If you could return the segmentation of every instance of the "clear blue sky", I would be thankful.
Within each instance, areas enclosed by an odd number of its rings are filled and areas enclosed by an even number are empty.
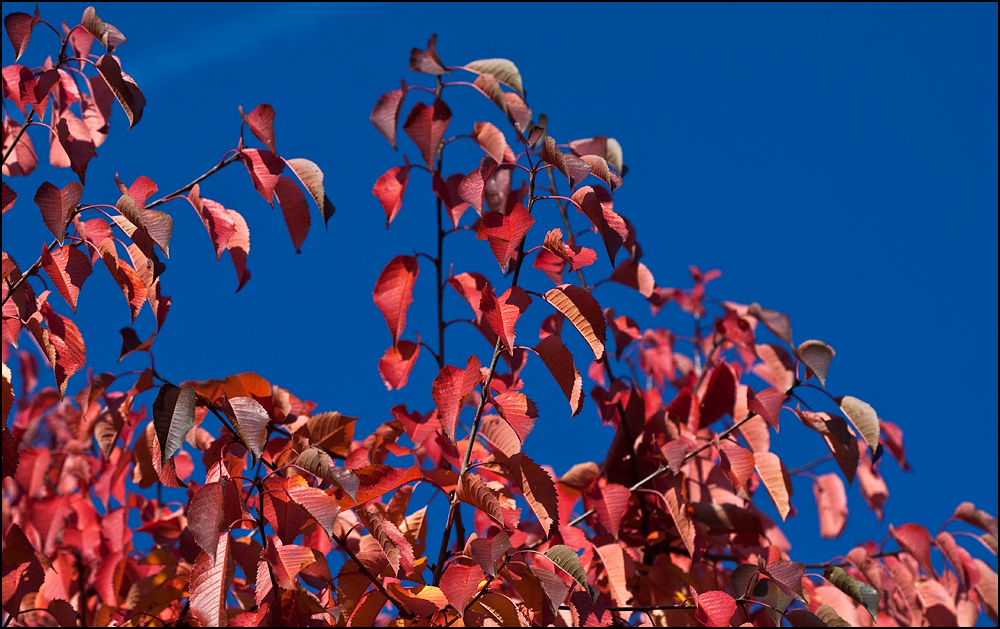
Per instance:
[[[268,209],[238,164],[202,185],[202,194],[244,214],[250,224],[252,280],[238,296],[231,262],[217,264],[203,225],[185,203],[168,204],[176,223],[164,291],[175,301],[156,348],[158,370],[173,380],[210,378],[252,370],[327,409],[361,416],[366,432],[386,419],[394,403],[429,410],[433,360],[425,353],[404,392],[386,392],[375,366],[391,340],[370,295],[381,267],[397,253],[434,250],[434,221],[426,177],[415,172],[401,214],[389,232],[371,186],[379,175],[402,161],[367,120],[380,93],[424,78],[407,71],[408,52],[438,32],[438,50],[448,66],[488,57],[509,57],[520,69],[532,108],[550,115],[550,132],[562,141],[602,134],[619,139],[630,170],[614,206],[633,221],[659,285],[689,287],[688,264],[723,271],[709,292],[718,299],[759,303],[791,315],[796,340],[823,339],[837,350],[827,385],[835,395],[853,394],[902,427],[914,473],[904,475],[888,457],[882,467],[891,492],[881,527],[851,487],[849,527],[837,542],[819,541],[810,482],[795,482],[797,515],[785,526],[799,561],[823,561],[868,538],[882,540],[888,523],[920,522],[935,530],[963,499],[997,514],[997,4],[774,5],[544,4],[197,4],[97,3],[97,13],[128,36],[118,55],[149,101],[143,119],[132,131],[117,105],[110,137],[89,169],[85,202],[115,202],[114,172],[127,182],[147,174],[167,193],[208,169],[237,143],[238,108],[269,102],[276,110],[277,149],[284,157],[307,157],[322,166],[337,213],[324,233],[318,216],[300,255],[295,255],[279,211]],[[601,428],[592,401],[572,420],[554,383],[539,368],[527,385],[542,414],[525,450],[560,473],[577,461],[602,460],[611,432]],[[82,293],[78,316],[94,370],[113,370],[129,309],[105,272],[97,269]],[[3,247],[26,267],[49,238],[25,190],[4,221]],[[825,445],[789,416],[772,444],[791,467],[823,455]],[[406,336],[434,340],[432,267],[421,273]],[[596,294],[647,325],[690,324],[669,312],[654,320],[640,299],[604,286]],[[447,98],[458,115],[450,131],[496,116],[487,102],[465,94]],[[446,360],[463,366],[470,352],[489,352],[478,333],[454,329]],[[76,23],[86,4],[39,3],[43,19]],[[53,34],[38,28],[22,63],[37,64],[56,46]],[[466,233],[447,242],[448,256],[483,247]],[[155,326],[147,308],[135,325],[144,338]],[[75,178],[68,169],[44,175],[60,187]],[[479,157],[470,158],[445,168],[468,173]],[[540,273],[525,270],[536,290],[550,285]],[[534,342],[536,322],[518,329],[524,342]],[[10,2],[3,11],[33,11],[32,4]],[[466,316],[464,304],[448,296],[454,316]],[[418,161],[415,147],[401,134],[401,149]],[[603,256],[591,277],[611,271]],[[5,39],[2,63],[14,60]],[[548,228],[560,225],[554,213],[544,219]]]

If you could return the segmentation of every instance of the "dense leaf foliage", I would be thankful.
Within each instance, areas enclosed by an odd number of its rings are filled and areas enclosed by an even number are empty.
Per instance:
[[[377,366],[387,388],[429,391],[432,407],[395,406],[372,434],[360,434],[356,418],[317,405],[253,372],[199,382],[153,369],[156,333],[143,341],[131,327],[122,328],[122,354],[147,353],[150,366],[138,373],[88,372],[84,336],[73,320],[80,291],[100,260],[123,292],[133,322],[148,304],[159,331],[172,305],[161,284],[174,218],[158,206],[185,199],[203,223],[218,259],[228,250],[241,288],[248,282],[249,226],[241,214],[201,195],[207,177],[238,160],[265,201],[279,205],[296,252],[310,231],[312,204],[326,223],[334,212],[317,163],[278,154],[272,106],[242,109],[239,144],[194,182],[158,199],[155,181],[143,176],[103,203],[87,199],[86,169],[107,137],[115,100],[132,126],[141,122],[146,98],[113,54],[127,39],[88,7],[77,27],[63,27],[58,55],[36,68],[14,65],[3,68],[3,211],[29,211],[23,184],[39,163],[32,139],[48,136],[50,163],[73,170],[80,183],[38,185],[32,197],[53,240],[26,269],[3,253],[3,611],[6,625],[52,625],[504,626],[691,625],[723,626],[972,625],[983,613],[997,620],[997,571],[959,544],[973,538],[908,522],[891,528],[889,540],[862,543],[820,566],[795,562],[779,525],[758,506],[769,500],[782,520],[793,514],[792,474],[812,476],[822,538],[838,538],[848,520],[846,479],[880,517],[889,491],[878,471],[885,452],[907,470],[902,430],[856,396],[825,393],[835,350],[820,340],[794,343],[789,316],[769,308],[712,299],[706,287],[720,273],[691,267],[691,287],[661,287],[643,261],[636,228],[614,204],[626,172],[621,144],[609,136],[558,141],[529,107],[520,71],[510,59],[481,59],[449,67],[436,51],[436,37],[410,54],[409,69],[425,76],[378,97],[370,120],[395,149],[400,126],[420,154],[374,177],[373,192],[390,225],[420,191],[436,203],[437,241],[437,254],[389,254],[371,294],[392,340]],[[582,461],[560,477],[522,449],[538,422],[573,421],[586,405],[614,432],[604,462]],[[598,289],[609,281],[633,289],[655,314],[673,306],[693,319],[693,335],[641,327]],[[770,446],[785,422],[799,422],[816,432],[817,461],[834,459],[841,473],[811,475],[811,465],[791,471]],[[416,284],[431,281],[437,294],[437,349],[406,328]],[[485,121],[457,130],[445,95],[469,88],[484,96],[488,113],[499,109],[509,129]],[[450,322],[443,296],[452,289],[472,308],[461,315],[485,337],[478,346],[443,349]],[[443,255],[443,240],[466,229],[497,266],[456,270]],[[979,540],[996,555],[997,518],[963,502],[950,520],[977,526]],[[6,15],[5,28],[19,61],[42,20],[37,13]],[[470,141],[484,152],[478,164],[445,165],[445,147]],[[559,389],[570,403],[558,417],[541,417],[532,396]],[[40,387],[37,355],[17,345],[29,338],[54,374],[56,387]],[[533,354],[553,378],[527,382],[521,376]],[[410,380],[417,360],[437,363],[432,382]],[[536,342],[524,322],[527,311],[545,314]],[[808,387],[826,397],[815,406],[800,395]],[[420,486],[432,489],[429,504],[413,498]],[[586,393],[582,373],[596,384]]]

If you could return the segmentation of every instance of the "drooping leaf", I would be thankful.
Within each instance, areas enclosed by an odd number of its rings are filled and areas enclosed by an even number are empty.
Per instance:
[[[610,261],[614,266],[617,253],[629,238],[630,231],[624,219],[613,210],[613,201],[610,193],[603,187],[582,186],[572,194],[572,199],[579,209],[586,215],[597,230],[605,245]]]
[[[69,182],[61,191],[49,182],[43,182],[36,192],[34,198],[35,203],[39,206],[44,224],[55,237],[61,246],[64,240],[66,227],[82,196],[83,188],[77,181]]]
[[[520,74],[518,69],[514,63],[506,59],[498,58],[492,59],[484,59],[471,62],[464,66],[467,70],[481,74],[489,74],[493,76],[500,82],[515,90],[522,98],[526,98]]]
[[[250,247],[249,229],[244,218],[236,211],[227,209],[217,202],[201,197],[199,188],[196,184],[189,193],[187,198],[198,213],[205,225],[217,254],[217,259],[221,259],[221,252],[229,250],[239,282],[237,292],[243,287],[250,278],[250,272],[245,266]]]
[[[821,385],[825,387],[825,381],[829,366],[835,354],[834,349],[822,341],[814,340],[807,340],[799,345],[796,351],[798,357],[807,368],[807,379],[810,373],[815,374],[820,381]]]
[[[481,294],[480,310],[493,331],[503,340],[504,346],[508,353],[513,353],[516,321],[526,310],[532,301],[528,293],[519,287],[513,286],[505,292],[498,299],[494,294],[492,288],[487,284]]]
[[[847,497],[843,482],[837,474],[825,474],[814,479],[813,490],[819,511],[820,535],[825,539],[835,539],[842,533],[846,525],[848,514]]]
[[[355,503],[359,505],[379,497],[406,484],[421,479],[420,469],[414,465],[408,468],[395,468],[388,465],[370,465],[352,470],[359,482]],[[345,504],[342,500],[341,508],[349,508],[355,506],[352,502]]]
[[[625,260],[617,266],[610,277],[611,280],[637,290],[642,296],[648,299],[652,296],[655,290],[656,286],[655,280],[650,270],[642,263],[630,258]]]
[[[631,495],[631,491],[626,487],[612,482],[602,487],[593,487],[588,495],[593,503],[602,526],[611,534],[613,538],[617,539],[622,518],[627,510]]]
[[[575,189],[580,182],[590,173],[590,166],[574,154],[563,154],[557,147],[554,139],[550,136],[545,136],[541,155],[542,159],[553,166],[568,179],[570,189]]]
[[[315,562],[316,558],[312,549],[304,546],[289,544],[280,545],[274,544],[269,544],[266,554],[270,569],[273,573],[278,586],[284,589],[293,590],[297,587],[295,579],[303,569]]]
[[[372,189],[372,194],[377,197],[385,212],[387,229],[400,210],[408,181],[408,175],[410,168],[408,162],[406,165],[392,168],[378,178]]]
[[[469,202],[464,201],[459,193],[459,185],[465,177],[461,174],[457,173],[450,176],[445,180],[439,174],[435,173],[433,181],[433,189],[436,195],[441,199],[448,214],[452,221],[453,226],[457,228],[462,217],[466,210],[469,206]]]
[[[570,264],[570,270],[574,271],[594,263],[596,260],[596,252],[588,248],[575,245],[570,245],[563,242],[563,235],[560,229],[556,228],[547,233],[542,246],[548,251]]]
[[[286,165],[290,168],[310,194],[317,206],[326,225],[335,212],[335,207],[325,192],[323,171],[313,162],[304,158],[294,158],[285,160]]]
[[[490,247],[498,262],[502,271],[506,272],[508,263],[517,251],[524,237],[534,223],[534,219],[521,203],[517,203],[508,215],[503,215],[497,212],[490,212],[484,215],[476,238],[488,240]]]
[[[558,527],[559,518],[558,513],[558,501],[553,478],[542,468],[524,453],[520,452],[509,459],[508,466],[523,495],[535,514],[547,536],[552,534],[553,526]]]
[[[396,140],[397,128],[402,104],[408,88],[405,81],[401,81],[401,88],[386,93],[381,96],[370,114],[370,119],[379,132],[387,139],[393,148],[397,149]]]
[[[735,600],[727,593],[716,590],[713,590],[697,594],[697,601],[696,619],[705,626],[714,627],[729,627],[731,617],[735,614],[737,606]]]
[[[482,478],[476,474],[470,472],[460,478],[456,493],[457,499],[484,512],[500,525],[504,525],[504,516],[502,507],[495,491],[486,485]]]
[[[881,453],[881,446],[879,442],[880,429],[878,415],[871,406],[859,399],[849,396],[843,396],[835,399],[848,418],[861,434],[873,455],[873,461],[877,461]]]
[[[829,566],[824,571],[823,576],[838,589],[843,592],[862,605],[869,613],[874,621],[876,620],[880,597],[877,591],[870,585],[853,577],[839,566]]]
[[[271,419],[262,405],[255,398],[243,396],[229,398],[223,395],[221,401],[217,401],[218,406],[230,420],[243,442],[251,452],[254,465],[261,455],[266,444],[267,438],[267,426]]]
[[[928,576],[935,576],[936,572],[933,567],[930,550],[932,545],[932,539],[928,530],[920,524],[909,523],[896,527],[890,525],[889,532],[899,545],[916,559]]]
[[[604,355],[606,339],[606,328],[602,308],[587,290],[571,284],[563,284],[545,293],[542,297],[552,305],[570,321],[588,343],[595,356],[595,360],[600,360]]]
[[[702,520],[701,514],[692,514],[684,490],[684,479],[678,474],[672,474],[667,481],[667,487],[663,494],[666,503],[679,535],[693,561],[699,561],[708,548],[700,529],[695,520]]]
[[[496,78],[492,74],[484,73],[477,76],[473,83],[474,87],[491,100],[503,111],[505,115],[509,113],[505,93]]]
[[[483,626],[513,627],[521,625],[517,609],[512,601],[506,596],[497,592],[488,592],[467,607],[466,613],[473,612],[480,615],[482,619],[475,622],[481,622]]]
[[[281,175],[274,188],[274,192],[282,211],[296,253],[301,253],[301,246],[307,236],[311,223],[308,205],[304,194],[296,182],[289,177]]]
[[[496,577],[496,564],[512,547],[509,537],[505,532],[499,531],[488,538],[475,538],[468,545],[469,553],[486,574]]]
[[[244,113],[242,106],[239,106],[238,110],[241,117],[249,127],[251,131],[272,153],[277,154],[275,146],[275,137],[273,125],[275,114],[273,107],[268,104],[260,104],[248,114]]]
[[[509,150],[507,143],[502,131],[490,122],[475,122],[473,132],[473,138],[486,153],[499,163],[504,162],[506,155]]]
[[[903,431],[897,424],[880,419],[879,423],[880,427],[880,442],[897,462],[903,471],[913,471],[906,458],[905,446],[903,443]]]
[[[584,155],[579,158],[589,166],[590,173],[600,179],[607,184],[612,193],[622,185],[622,179],[620,175],[609,169],[607,161],[603,157],[592,155]]]
[[[584,399],[582,391],[582,379],[579,371],[575,366],[572,355],[562,342],[558,336],[552,335],[541,340],[533,349],[556,380],[570,404],[573,416],[577,415],[582,408]]]
[[[728,363],[721,362],[713,369],[704,392],[701,397],[699,427],[705,427],[716,421],[727,414],[731,416],[734,411],[738,381],[733,369]]]
[[[295,433],[302,433],[310,440],[311,444],[337,455],[346,457],[350,451],[355,431],[355,425],[359,418],[345,415],[335,411],[314,414],[307,420],[305,426]]]
[[[758,344],[755,348],[757,354],[763,362],[763,366],[759,365],[753,369],[755,373],[781,392],[786,392],[794,385],[796,377],[792,358],[781,346],[774,344]]]
[[[387,264],[379,275],[373,293],[373,298],[386,321],[395,345],[405,328],[407,311],[412,300],[413,287],[419,272],[419,265],[413,256],[398,255]]]
[[[180,447],[189,430],[194,426],[195,414],[195,401],[196,395],[194,387],[187,385],[181,388],[171,384],[165,384],[161,386],[153,405],[153,421],[160,446],[160,454],[162,462],[168,460]]]
[[[792,346],[792,335],[790,319],[786,314],[765,308],[754,302],[748,308],[747,313],[760,321],[774,334],[790,346]]]
[[[110,52],[101,57],[97,63],[97,68],[128,117],[130,124],[129,128],[133,127],[141,119],[145,105],[145,97],[133,79],[124,73],[116,60]]]
[[[452,117],[452,113],[444,101],[437,98],[431,107],[420,101],[414,106],[403,125],[403,129],[420,151],[428,169],[435,170],[434,161],[441,141]]]
[[[498,412],[516,433],[522,445],[531,431],[538,416],[536,405],[522,393],[515,391],[506,391],[494,396],[492,400]]]
[[[81,183],[85,185],[85,175],[90,160],[98,155],[93,142],[88,138],[80,138],[71,134],[66,117],[61,117],[56,125],[56,134],[59,145],[68,157],[69,166],[78,177]]]
[[[580,557],[570,548],[561,544],[553,546],[544,553],[546,557],[572,577],[575,581],[581,585],[583,591],[588,592],[588,586],[586,573],[580,561]]]
[[[19,12],[13,12],[5,16],[4,21],[5,28],[9,39],[14,49],[16,62],[22,56],[28,45],[34,27],[40,20],[38,9],[36,5],[34,16]]]
[[[220,541],[220,533],[228,531],[228,527],[223,527],[224,508],[223,503],[223,488],[219,482],[212,482],[200,487],[192,496],[187,506],[186,513],[188,520],[188,526],[196,543],[206,552],[214,563],[217,558],[217,552]]]
[[[221,626],[228,622],[227,607],[226,603],[235,570],[235,564],[230,550],[231,540],[228,530],[219,534],[215,559],[206,554],[198,558],[191,574],[189,589],[190,593],[189,601],[191,612],[203,626]]]
[[[108,49],[108,54],[112,53],[117,46],[126,41],[125,37],[117,28],[110,24],[102,21],[96,14],[95,10],[92,6],[88,6],[83,15],[81,21],[81,25],[95,39]]]
[[[409,66],[411,70],[427,74],[438,75],[450,72],[438,56],[436,50],[436,44],[437,34],[432,34],[429,39],[426,51],[417,48],[413,48],[410,55]]]
[[[508,422],[499,416],[495,415],[487,415],[482,418],[479,433],[492,445],[508,458],[521,451],[522,440]]]
[[[479,323],[482,316],[481,304],[483,292],[489,284],[488,280],[482,274],[475,272],[470,272],[450,276],[447,281],[455,290],[469,305],[473,309],[476,323]]]
[[[977,527],[995,537],[998,535],[998,518],[981,509],[978,509],[972,502],[962,502],[956,509],[952,517]]]
[[[365,509],[358,509],[356,513],[360,521],[371,534],[382,550],[394,572],[398,572],[402,568],[405,574],[413,573],[414,565],[413,548],[399,529],[391,522],[387,520],[377,511]]]
[[[47,246],[43,246],[40,258],[42,269],[48,274],[59,293],[71,307],[75,314],[78,297],[84,281],[90,276],[92,269],[89,257],[77,248],[70,246],[60,247],[50,252]]]
[[[482,380],[481,365],[477,357],[474,355],[469,358],[465,369],[448,365],[443,368],[433,382],[432,397],[438,410],[438,418],[446,434],[452,441],[456,443],[456,434],[457,420],[465,401],[475,388]]]
[[[801,582],[805,572],[805,565],[801,563],[782,559],[768,563],[762,572],[772,579],[784,593],[793,598],[800,601],[804,600]]]
[[[331,482],[345,492],[352,500],[356,498],[360,487],[360,479],[353,471],[338,467],[334,463],[329,454],[316,447],[310,447],[300,452],[294,464],[323,480]]]
[[[273,206],[273,198],[274,190],[285,167],[285,162],[269,150],[261,149],[244,149],[239,152],[239,158],[244,164],[255,188],[267,202]]]
[[[389,390],[402,388],[406,386],[410,374],[419,356],[420,350],[420,335],[416,342],[401,340],[389,347],[379,361],[378,369],[384,383]]]
[[[457,187],[457,191],[462,200],[468,203],[482,216],[484,207],[483,203],[486,190],[486,183],[498,168],[498,164],[490,155],[482,156],[479,167],[462,178]]]
[[[7,185],[5,180],[2,184],[2,213],[5,214],[8,210],[12,208],[18,196],[16,192]]]
[[[754,456],[756,469],[782,519],[786,518],[791,509],[790,500],[792,489],[790,478],[784,464],[776,454],[769,452],[756,452]]]
[[[818,413],[797,409],[796,413],[805,425],[822,434],[830,450],[849,483],[853,483],[857,471],[859,466],[860,452],[857,439],[848,426],[847,421],[842,417],[825,413]]]

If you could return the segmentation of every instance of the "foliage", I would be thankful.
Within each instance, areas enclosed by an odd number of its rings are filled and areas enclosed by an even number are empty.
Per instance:
[[[436,207],[436,254],[395,255],[385,264],[372,293],[392,339],[377,367],[388,389],[431,390],[432,408],[397,406],[372,434],[356,434],[357,418],[325,410],[252,372],[206,381],[169,381],[152,367],[156,333],[143,341],[132,328],[122,328],[122,356],[147,352],[150,366],[138,373],[90,373],[72,396],[68,381],[87,364],[83,334],[48,289],[37,293],[29,279],[45,275],[73,313],[84,282],[101,259],[127,299],[133,322],[147,303],[161,328],[171,305],[160,284],[174,219],[157,206],[185,199],[203,221],[217,255],[229,251],[240,288],[248,281],[249,229],[241,214],[201,195],[200,183],[234,161],[243,162],[255,189],[271,204],[277,199],[296,250],[310,228],[310,196],[326,222],[334,212],[316,163],[278,157],[270,105],[243,112],[240,142],[217,165],[178,191],[152,201],[158,186],[145,176],[126,186],[115,203],[84,203],[86,167],[106,137],[115,100],[133,125],[142,119],[145,97],[113,54],[126,38],[88,7],[79,26],[61,32],[36,15],[9,14],[4,27],[19,59],[37,25],[51,28],[62,41],[58,56],[33,69],[18,65],[3,68],[3,213],[14,208],[18,195],[7,178],[30,175],[38,162],[28,127],[47,128],[51,164],[71,168],[80,180],[61,188],[43,181],[33,197],[54,239],[26,271],[3,253],[3,608],[7,624],[109,625],[431,625],[790,624],[794,626],[973,624],[983,611],[997,622],[997,574],[942,528],[935,537],[919,523],[890,528],[891,540],[865,543],[820,566],[794,562],[779,525],[754,503],[770,499],[782,520],[792,512],[790,476],[810,469],[789,470],[769,446],[782,421],[804,423],[842,472],[813,477],[823,538],[837,538],[847,521],[846,478],[879,515],[888,491],[877,469],[884,450],[906,468],[901,430],[857,397],[826,394],[826,376],[836,352],[820,340],[794,343],[789,317],[766,307],[713,300],[706,287],[719,273],[691,268],[692,288],[660,287],[645,264],[634,225],[613,204],[626,172],[619,142],[602,136],[562,143],[547,134],[545,117],[532,115],[516,65],[502,58],[445,66],[432,40],[410,54],[410,70],[431,77],[428,86],[403,84],[379,98],[370,119],[394,148],[405,101],[418,97],[401,124],[419,154],[378,176],[373,189],[390,225],[406,204],[411,173],[423,171]],[[559,478],[521,450],[537,421],[568,421],[587,405],[581,370],[586,365],[596,414],[616,431],[603,463],[581,462]],[[674,306],[695,322],[689,338],[662,328],[646,330],[593,294],[608,281],[632,288],[655,312]],[[432,266],[437,312],[437,348],[407,334],[407,318],[422,261]],[[475,89],[510,125],[506,132],[487,121],[448,136],[453,113],[442,97],[453,90]],[[500,267],[454,271],[443,254],[445,239],[468,229]],[[963,502],[951,518],[982,529],[979,539],[996,554],[997,519]],[[563,391],[569,407],[564,417],[540,417],[531,396],[548,387]],[[444,350],[449,325],[474,325],[487,343],[476,347]],[[460,141],[481,147],[479,163],[445,170],[444,149]],[[26,335],[53,369],[56,387],[39,388],[35,354],[15,348]],[[433,383],[409,381],[421,353],[438,367]],[[536,344],[519,322],[528,309],[546,312]],[[453,290],[469,305],[463,320],[446,317],[445,292]],[[534,354],[555,380],[525,382],[521,375]],[[552,283],[528,288],[520,275],[528,259]],[[816,409],[799,395],[807,387],[823,393],[828,402]],[[417,486],[434,488],[427,505],[413,498]],[[16,396],[9,363],[16,359],[20,381]],[[265,148],[244,146],[246,127]],[[935,569],[934,550],[947,561]],[[96,40],[107,53],[90,54]]]

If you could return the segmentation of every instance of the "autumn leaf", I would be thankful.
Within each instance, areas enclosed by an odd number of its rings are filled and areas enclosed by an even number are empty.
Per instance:
[[[301,253],[301,247],[308,233],[311,224],[309,209],[305,196],[297,183],[289,177],[281,175],[273,190],[283,214],[292,243],[297,253]]]
[[[393,90],[382,95],[377,102],[370,115],[370,119],[376,128],[389,142],[393,148],[397,149],[396,140],[397,128],[402,104],[408,88],[405,81],[401,81],[401,89]]]
[[[452,442],[456,442],[456,430],[458,417],[467,397],[471,394],[473,390],[482,380],[482,375],[478,358],[474,355],[469,358],[465,369],[448,365],[443,368],[433,382],[432,397],[438,410],[438,417],[446,434]]]
[[[590,346],[596,359],[600,360],[604,355],[604,346],[606,342],[606,328],[603,312],[600,306],[587,290],[574,285],[563,284],[545,293],[542,297],[567,318],[580,333]]]
[[[508,263],[517,251],[525,235],[534,223],[534,220],[522,204],[517,203],[508,215],[503,215],[497,212],[490,212],[484,215],[477,234],[477,238],[488,240],[490,246],[502,271],[506,272]]]
[[[76,181],[68,183],[61,191],[49,182],[43,182],[35,193],[34,200],[41,211],[43,222],[56,239],[58,243],[62,246],[65,236],[66,227],[83,194],[83,187]]]
[[[558,336],[552,335],[541,340],[533,349],[540,358],[554,378],[569,402],[574,416],[578,414],[583,407],[582,380],[579,370],[575,366],[572,355],[562,342]]]
[[[834,349],[822,341],[814,340],[807,340],[799,345],[796,351],[797,356],[807,368],[807,379],[810,374],[815,374],[820,381],[821,385],[825,387],[825,381],[829,366],[835,354]]]
[[[420,101],[414,106],[403,125],[403,130],[418,147],[428,169],[435,170],[434,160],[437,154],[438,148],[452,117],[452,113],[444,101],[437,98],[431,107]]]
[[[182,389],[169,383],[161,386],[153,405],[153,421],[160,444],[160,456],[163,461],[167,460],[179,449],[184,438],[194,425],[195,415],[195,390],[191,385],[185,385]]]
[[[275,113],[273,107],[267,104],[260,104],[248,114],[244,113],[242,106],[239,106],[238,110],[241,117],[253,133],[272,153],[277,154],[275,146],[275,138],[273,124]]]
[[[528,293],[519,287],[513,286],[505,292],[498,298],[494,295],[492,287],[487,284],[481,293],[480,310],[493,331],[503,340],[504,346],[508,353],[513,354],[516,321],[526,310],[532,301]]]
[[[413,287],[419,272],[419,265],[413,256],[398,255],[387,264],[378,277],[373,293],[374,300],[386,321],[395,345],[405,328],[407,311],[412,300]]]
[[[402,388],[406,386],[410,374],[420,353],[420,335],[416,342],[401,340],[389,347],[379,361],[378,369],[384,383],[389,390]]]

